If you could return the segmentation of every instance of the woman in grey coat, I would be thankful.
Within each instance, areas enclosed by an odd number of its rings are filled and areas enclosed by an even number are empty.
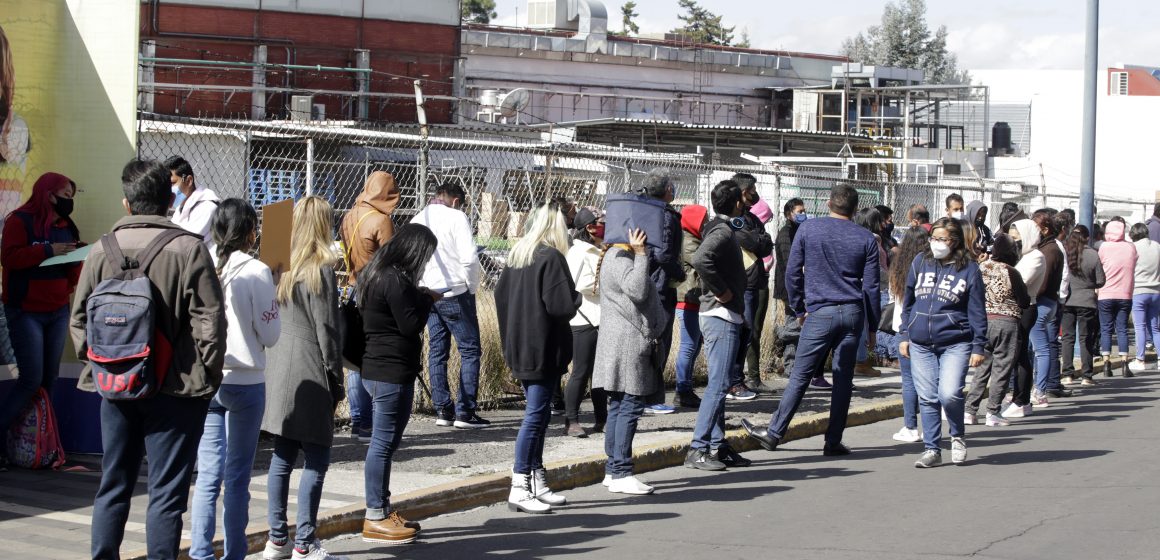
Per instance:
[[[273,454],[268,472],[270,534],[263,557],[269,560],[290,559],[328,560],[332,558],[320,545],[315,533],[323,483],[329,465],[334,426],[333,417],[336,406],[344,397],[339,320],[338,293],[334,264],[338,259],[331,236],[333,229],[333,209],[325,199],[310,195],[297,203],[293,215],[291,267],[280,279],[277,294],[280,309],[281,333],[278,343],[267,352],[266,408],[261,429],[275,436]],[[296,535],[292,543],[288,537],[287,512],[290,475],[300,450],[305,454],[305,464],[299,485]]]
[[[660,391],[662,381],[656,373],[660,370],[654,360],[659,359],[659,338],[665,327],[665,313],[654,285],[649,276],[645,234],[640,230],[629,231],[630,245],[618,244],[610,247],[603,256],[598,273],[601,302],[601,327],[599,332],[592,386],[604,388],[609,398],[607,423],[605,427],[605,451],[607,456],[605,484],[611,492],[640,495],[652,493],[654,488],[633,477],[632,444],[639,419],[643,413],[646,397]]]

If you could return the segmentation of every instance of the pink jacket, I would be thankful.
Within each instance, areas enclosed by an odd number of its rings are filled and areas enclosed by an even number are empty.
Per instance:
[[[1137,258],[1137,254],[1134,244],[1125,241],[1125,225],[1117,221],[1107,223],[1105,234],[1105,242],[1101,245],[1098,254],[1106,276],[1106,282],[1098,291],[1098,300],[1131,300],[1133,295],[1134,281],[1134,271]]]

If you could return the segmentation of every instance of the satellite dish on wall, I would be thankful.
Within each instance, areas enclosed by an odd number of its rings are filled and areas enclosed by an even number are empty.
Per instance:
[[[506,118],[515,117],[518,125],[519,119],[519,114],[526,108],[530,101],[530,92],[522,88],[516,88],[504,95],[501,100],[499,106],[499,111],[502,116]]]

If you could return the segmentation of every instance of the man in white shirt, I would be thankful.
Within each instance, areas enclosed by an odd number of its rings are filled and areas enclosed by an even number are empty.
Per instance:
[[[187,161],[179,156],[174,156],[165,161],[165,165],[171,173],[171,182],[175,196],[179,193],[185,197],[172,215],[172,222],[186,230],[201,236],[206,244],[212,247],[212,241],[210,231],[211,220],[220,201],[219,197],[210,189],[196,185],[192,167]]]
[[[480,368],[481,346],[475,295],[480,280],[480,264],[470,222],[461,209],[465,196],[463,188],[457,184],[446,183],[436,188],[435,198],[412,219],[411,223],[423,225],[430,229],[438,239],[437,248],[423,275],[421,285],[442,294],[443,298],[436,303],[427,323],[429,338],[428,364],[433,401],[437,414],[436,425],[468,429],[482,428],[491,424],[476,414]],[[453,400],[449,390],[447,366],[452,336],[456,342],[460,356],[459,402]]]

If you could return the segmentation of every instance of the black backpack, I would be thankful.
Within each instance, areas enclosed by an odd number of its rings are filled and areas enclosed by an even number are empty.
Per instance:
[[[152,397],[163,384],[172,362],[172,344],[156,326],[155,286],[146,274],[148,267],[166,246],[178,237],[191,234],[183,230],[167,229],[142,250],[137,260],[125,257],[114,235],[106,233],[101,240],[107,258],[121,272],[100,282],[86,301],[87,323],[86,328],[87,358],[91,365],[97,392],[108,400],[136,400]]]

